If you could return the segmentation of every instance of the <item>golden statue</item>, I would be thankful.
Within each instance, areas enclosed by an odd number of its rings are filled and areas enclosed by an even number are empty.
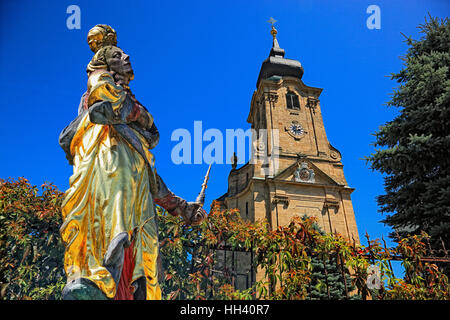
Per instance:
[[[103,25],[99,24],[101,25],[97,25],[90,30],[87,37],[88,44],[92,51],[95,53],[102,47],[110,45],[117,46],[117,36],[115,30],[111,27],[107,25]]]
[[[89,31],[88,44],[95,53],[87,68],[88,77],[87,90],[82,96],[77,118],[60,134],[60,144],[66,153],[66,157],[73,166],[73,174],[62,206],[63,224],[60,231],[65,248],[64,266],[67,277],[67,284],[63,291],[63,299],[161,299],[161,290],[158,283],[158,255],[159,251],[157,225],[155,219],[155,203],[165,208],[170,214],[183,216],[190,224],[199,224],[206,217],[200,202],[187,202],[169,191],[154,167],[154,158],[149,150],[155,147],[159,140],[159,134],[151,114],[132,94],[129,83],[134,77],[128,55],[117,46],[116,33],[110,26],[98,25]]]

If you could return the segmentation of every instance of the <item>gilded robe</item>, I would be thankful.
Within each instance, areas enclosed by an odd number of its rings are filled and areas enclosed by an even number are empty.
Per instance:
[[[145,158],[136,149],[113,125],[98,124],[91,122],[89,112],[82,112],[73,124],[76,129],[73,137],[70,141],[70,154],[73,165],[73,174],[70,179],[70,187],[66,192],[62,206],[63,224],[60,232],[66,248],[64,259],[64,266],[69,282],[73,279],[85,278],[93,281],[109,299],[115,297],[123,263],[123,248],[132,244],[133,267],[131,271],[132,282],[142,277],[146,279],[146,299],[161,299],[161,292],[158,282],[157,260],[158,252],[158,238],[152,190],[156,174],[153,170],[153,158],[149,150],[148,141],[136,130],[128,128],[140,142]],[[91,73],[88,82],[87,108],[100,101],[110,102],[114,112],[119,113],[125,102],[127,94],[123,87],[115,83],[111,75],[105,71]]]

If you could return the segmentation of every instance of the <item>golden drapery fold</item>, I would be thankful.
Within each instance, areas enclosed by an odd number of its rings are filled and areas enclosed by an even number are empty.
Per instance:
[[[86,278],[94,282],[108,298],[114,298],[118,285],[104,265],[104,257],[113,239],[124,232],[131,238],[134,229],[139,229],[135,236],[133,253],[135,260],[132,281],[144,276],[146,280],[147,299],[161,299],[161,292],[158,282],[157,262],[158,250],[158,238],[153,199],[150,190],[149,176],[153,173],[140,154],[109,125],[94,124],[89,121],[89,116],[87,112],[79,125],[70,146],[71,153],[74,159],[73,174],[70,179],[70,187],[66,192],[62,206],[63,224],[61,228],[61,236],[66,248],[64,259],[64,267],[69,281],[79,278]],[[98,101],[110,101],[115,112],[121,107],[126,95],[122,87],[115,84],[111,75],[105,71],[92,73],[88,81],[88,107]],[[153,156],[148,150],[148,145],[144,138],[134,131],[139,138],[147,155],[148,162],[153,166]]]

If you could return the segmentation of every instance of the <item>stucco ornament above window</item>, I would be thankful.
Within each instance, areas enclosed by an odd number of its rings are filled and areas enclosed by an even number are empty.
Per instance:
[[[305,162],[301,163],[300,163],[294,174],[294,178],[296,182],[305,182],[314,183],[315,181],[315,175],[313,170],[308,168],[308,164]]]

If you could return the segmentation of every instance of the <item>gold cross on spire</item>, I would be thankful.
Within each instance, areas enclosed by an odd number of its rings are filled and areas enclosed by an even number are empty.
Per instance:
[[[272,16],[267,22],[271,23],[272,27],[271,29],[271,33],[274,39],[275,41],[276,39],[277,31],[274,26],[274,23],[278,22],[276,21],[278,20],[275,20]]]
[[[271,18],[266,22],[269,22],[272,26],[273,28],[274,24],[278,21],[273,18],[273,17],[269,17]]]

